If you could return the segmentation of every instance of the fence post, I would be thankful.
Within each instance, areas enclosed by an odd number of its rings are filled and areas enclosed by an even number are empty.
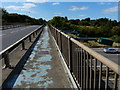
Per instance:
[[[11,67],[9,57],[9,52],[6,52],[4,55],[4,62],[6,66],[5,67],[5,68],[10,67]]]
[[[62,36],[60,31],[60,48],[62,54]]]
[[[25,43],[23,39],[22,44],[22,50],[26,49],[25,48]]]
[[[31,42],[31,34],[29,37],[29,41]]]
[[[120,89],[120,76],[119,74],[118,79],[119,79],[118,84],[118,89]]]
[[[33,31],[33,36],[35,39],[35,33]]]
[[[56,30],[56,41],[58,45],[58,32],[56,28],[55,32]]]
[[[57,43],[57,32],[55,28],[54,27],[55,35],[55,39]]]
[[[37,36],[37,31],[35,31],[35,32]]]
[[[73,68],[72,65],[73,67],[72,62],[72,44],[69,36],[68,39],[68,52],[69,62],[69,66],[70,72],[73,72]]]

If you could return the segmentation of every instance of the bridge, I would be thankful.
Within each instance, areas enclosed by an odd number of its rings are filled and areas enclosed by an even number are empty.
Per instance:
[[[120,87],[120,66],[111,60],[103,56],[96,52],[92,49],[84,45],[78,41],[72,38],[51,25],[43,25],[38,27],[33,31],[31,31],[26,35],[20,39],[15,41],[14,42],[13,44],[6,46],[8,48],[3,49],[0,53],[1,74],[0,78],[1,80],[0,84],[2,89],[11,88],[9,89],[16,88],[49,88],[74,89],[83,90],[87,89],[104,90],[118,90]]]

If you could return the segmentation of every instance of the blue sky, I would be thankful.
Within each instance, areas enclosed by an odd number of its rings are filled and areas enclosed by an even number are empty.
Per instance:
[[[55,16],[64,16],[62,17],[67,16],[68,18],[69,19],[83,19],[89,17],[92,19],[104,18],[104,17],[114,20],[118,20],[118,3],[116,2],[44,2],[40,3],[34,2],[3,2],[2,4],[2,8],[3,6],[8,12],[12,13],[16,13],[23,14],[36,18],[42,18],[48,20],[52,19]]]

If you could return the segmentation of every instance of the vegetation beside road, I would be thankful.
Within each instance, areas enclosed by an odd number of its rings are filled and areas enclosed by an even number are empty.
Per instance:
[[[112,45],[115,46],[119,46],[120,40],[120,20],[119,22],[115,20],[113,20],[106,18],[101,18],[94,20],[89,19],[91,18],[86,18],[81,20],[79,19],[70,19],[70,20],[66,17],[55,16],[55,17],[52,18],[54,19],[49,20],[48,23],[51,24],[57,28],[65,32],[70,32],[67,34],[75,38],[86,37],[91,37],[95,38],[104,37],[109,38],[114,40],[116,42]],[[43,18],[37,19],[33,18],[26,15],[22,15],[15,13],[8,13],[5,9],[1,8],[0,9],[2,13],[2,23],[3,25],[10,24],[17,24],[34,25],[39,25],[45,23],[46,23],[46,21],[42,19]],[[96,46],[94,45],[98,46],[102,46],[99,44],[96,43],[98,42],[87,42],[87,45]]]
[[[78,33],[74,34],[78,37],[81,37],[81,34],[85,36],[83,37],[96,37],[94,38],[98,37],[96,38],[100,37],[104,37],[113,39],[116,43],[120,43],[120,20],[119,22],[115,20],[113,20],[106,18],[101,18],[94,20],[89,19],[91,18],[86,18],[81,20],[79,19],[74,19],[68,20],[68,18],[66,17],[55,16],[53,19],[49,20],[48,24],[49,23],[52,24],[54,26],[59,29],[65,31],[63,32],[67,32],[69,29],[71,32],[75,32],[74,31]]]
[[[3,25],[10,24],[15,24],[16,23],[30,25],[39,25],[45,23],[46,21],[42,19],[43,18],[37,19],[33,18],[26,15],[23,15],[15,13],[8,13],[5,9],[1,8],[0,7],[0,11],[2,12],[2,23]]]

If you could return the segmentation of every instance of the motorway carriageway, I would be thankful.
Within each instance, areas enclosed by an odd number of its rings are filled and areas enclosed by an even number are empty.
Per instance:
[[[30,26],[26,26],[15,28],[8,29],[0,31],[0,51],[4,50],[6,48],[14,43],[22,38],[36,29],[41,25],[32,25]]]

